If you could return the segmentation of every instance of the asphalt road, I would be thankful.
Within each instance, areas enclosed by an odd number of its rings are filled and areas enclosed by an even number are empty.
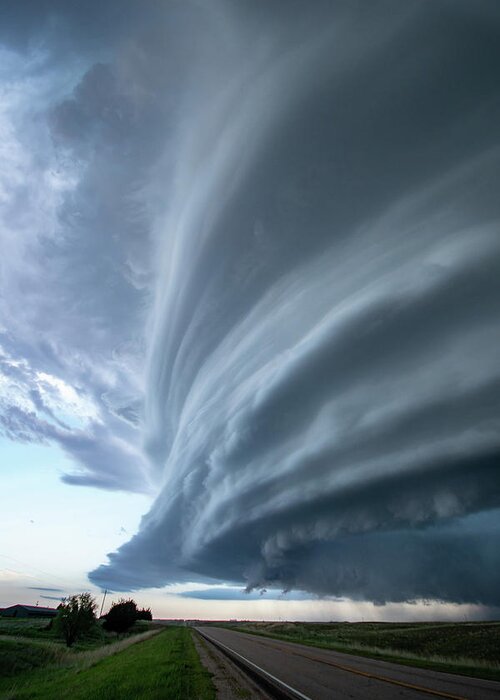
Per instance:
[[[219,642],[312,700],[421,700],[425,698],[446,698],[450,700],[500,700],[500,683],[410,667],[277,640],[251,635],[236,631],[213,627],[198,627],[203,634]]]

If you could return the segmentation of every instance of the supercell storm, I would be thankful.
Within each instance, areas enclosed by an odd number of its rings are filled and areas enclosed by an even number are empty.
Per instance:
[[[190,580],[227,580],[252,588],[272,586],[383,602],[422,599],[500,604],[499,348],[500,236],[500,172],[499,13],[495,3],[427,2],[337,3],[331,4],[289,3],[247,3],[224,10],[201,44],[216,44],[210,65],[196,74],[179,110],[178,138],[156,176],[165,178],[163,215],[157,220],[158,264],[154,309],[150,314],[144,428],[146,449],[160,485],[157,499],[136,536],[90,576],[92,581],[116,590]]]

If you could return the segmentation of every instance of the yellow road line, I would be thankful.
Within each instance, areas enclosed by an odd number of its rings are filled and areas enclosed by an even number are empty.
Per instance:
[[[317,657],[311,656],[294,651],[288,648],[287,651],[291,654],[321,663],[352,673],[369,678],[393,684],[402,687],[443,698],[450,700],[468,700],[466,697],[457,695],[401,681],[388,677],[362,671],[352,667],[322,659]],[[265,641],[272,641],[268,638],[259,642],[265,646]],[[268,646],[276,648],[271,642]]]
[[[291,650],[292,654],[334,667],[345,671],[373,679],[389,683],[420,692],[429,694],[451,700],[468,700],[465,697],[456,695],[409,683],[397,680],[392,678],[358,670],[352,667],[299,653]]]

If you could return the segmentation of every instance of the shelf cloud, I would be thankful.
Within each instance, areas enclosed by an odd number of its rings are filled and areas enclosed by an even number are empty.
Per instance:
[[[184,115],[188,129],[174,165],[175,179],[162,225],[161,265],[151,329],[145,428],[149,453],[164,483],[138,534],[90,576],[103,587],[124,588],[210,578],[242,582],[249,589],[274,587],[387,602],[429,599],[499,604],[499,418],[500,398],[498,301],[500,286],[498,85],[495,78],[500,56],[495,39],[499,17],[486,3],[473,9],[459,3],[380,4],[371,17],[339,2],[326,19],[309,27],[301,14],[264,34],[258,16],[254,48],[213,75],[208,99]]]
[[[63,5],[54,11],[59,20],[36,31],[55,32],[53,56],[44,65],[54,90],[44,109],[46,127],[68,176],[54,207],[65,232],[35,242],[49,263],[44,282],[51,295],[62,294],[70,311],[53,328],[51,349],[28,341],[20,319],[4,344],[4,365],[20,376],[0,420],[12,437],[54,441],[76,460],[77,472],[63,477],[69,483],[153,493],[155,498],[136,535],[89,575],[94,584],[117,591],[180,582],[226,582],[254,591],[272,589],[383,602],[430,600],[500,606],[500,364],[500,202],[499,10],[493,2],[300,2],[126,3],[106,3],[106,19],[82,37],[77,6]],[[81,425],[68,425],[63,402],[37,371],[79,388]],[[59,57],[73,52],[85,57],[72,79],[61,77]],[[11,31],[19,49],[27,39]],[[61,269],[67,281],[56,286]],[[15,364],[21,350],[26,365]]]

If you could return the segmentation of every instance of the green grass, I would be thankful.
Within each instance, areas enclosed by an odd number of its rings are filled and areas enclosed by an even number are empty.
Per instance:
[[[37,639],[53,639],[53,633],[46,629],[51,619],[41,618],[4,618],[0,617],[0,635],[19,636]]]
[[[59,658],[58,652],[60,648],[56,645],[44,644],[33,642],[21,641],[14,639],[0,639],[0,679],[12,676],[57,662]]]
[[[0,699],[5,700],[50,700],[68,698],[72,700],[121,700],[131,698],[139,700],[215,700],[215,692],[209,673],[202,666],[192,640],[190,629],[181,627],[170,627],[152,637],[104,659],[97,659],[93,665],[82,668],[78,665],[68,668],[58,663],[22,673],[14,677],[0,681]]]
[[[75,646],[69,648],[62,644],[45,640],[31,639],[27,637],[0,637],[0,687],[6,686],[1,679],[13,678],[18,682],[22,681],[24,673],[39,668],[53,667],[64,668],[72,668],[77,671],[82,670],[96,664],[100,660],[119,652],[131,645],[144,640],[160,631],[153,629],[133,635],[128,635],[117,641],[99,646],[76,649]]]
[[[500,680],[500,622],[486,623],[276,623],[252,623],[238,624],[237,629],[248,632],[309,645],[421,667],[496,680]]]

